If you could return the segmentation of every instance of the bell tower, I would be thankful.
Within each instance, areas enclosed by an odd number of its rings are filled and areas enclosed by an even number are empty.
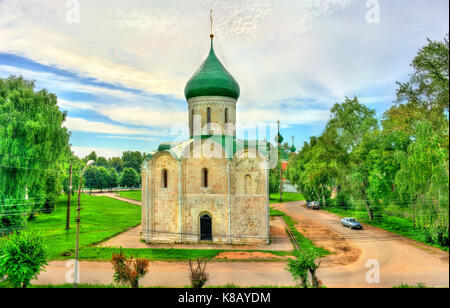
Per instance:
[[[203,135],[222,135],[235,136],[236,114],[236,104],[240,94],[240,88],[238,83],[219,60],[214,51],[214,35],[212,32],[212,11],[211,13],[211,32],[210,36],[211,44],[210,51],[207,58],[193,75],[186,85],[185,90],[186,99],[188,103],[190,136],[191,138]]]

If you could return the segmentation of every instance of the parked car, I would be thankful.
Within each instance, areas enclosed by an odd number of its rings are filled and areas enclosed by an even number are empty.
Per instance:
[[[307,202],[306,206],[308,209],[312,209],[316,210],[320,209],[320,203],[316,201],[311,201],[313,202]]]
[[[351,229],[357,229],[362,230],[363,228],[362,224],[355,219],[353,218],[343,218],[341,221],[341,222],[344,227],[348,227]]]

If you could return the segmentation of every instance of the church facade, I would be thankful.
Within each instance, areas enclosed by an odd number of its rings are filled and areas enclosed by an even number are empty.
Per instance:
[[[236,138],[236,106],[240,93],[239,85],[222,64],[214,52],[213,37],[211,33],[211,48],[208,56],[186,85],[185,92],[188,108],[190,139],[183,142],[161,144],[158,149],[147,157],[142,168],[142,238],[148,243],[199,243],[236,244],[268,244],[270,235],[269,214],[268,169],[268,157],[265,144],[260,147],[255,143]]]

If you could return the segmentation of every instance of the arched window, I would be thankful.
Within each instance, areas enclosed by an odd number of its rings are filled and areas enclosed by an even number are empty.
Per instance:
[[[202,187],[207,188],[208,188],[208,169],[204,168],[202,171]]]
[[[211,130],[211,109],[209,106],[207,109],[207,124],[208,134],[210,134]]]
[[[251,177],[250,175],[246,175],[245,178],[245,194],[248,195],[252,194],[252,188]]]
[[[164,188],[168,188],[168,173],[167,169],[163,169],[162,172],[162,187]]]
[[[228,108],[226,108],[225,111],[225,124],[229,123],[228,122]]]

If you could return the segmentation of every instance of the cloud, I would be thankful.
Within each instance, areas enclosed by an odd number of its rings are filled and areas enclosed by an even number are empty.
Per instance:
[[[75,155],[79,157],[79,158],[83,158],[90,154],[91,152],[95,151],[97,155],[97,156],[101,156],[106,158],[117,157],[121,157],[124,150],[114,149],[95,147],[78,147],[74,146],[71,148]]]
[[[158,131],[153,131],[146,129],[134,128],[130,128],[125,126],[109,124],[102,122],[89,121],[81,118],[76,118],[68,117],[64,125],[66,127],[71,131],[82,132],[90,132],[107,134],[128,135],[159,135],[162,133]]]

